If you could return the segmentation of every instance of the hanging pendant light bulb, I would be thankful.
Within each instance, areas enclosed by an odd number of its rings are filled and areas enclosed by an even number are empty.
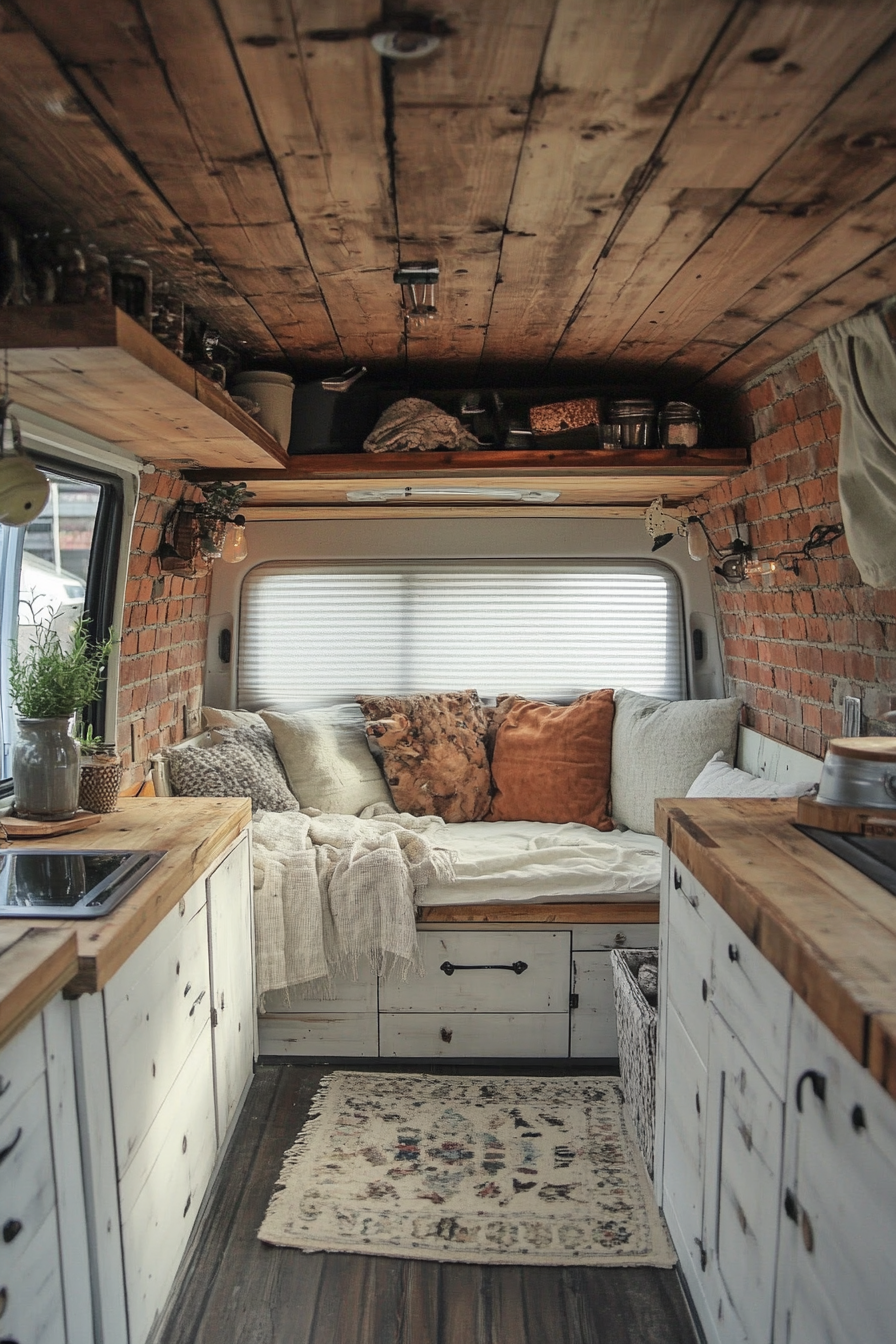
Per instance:
[[[238,563],[246,559],[248,555],[248,548],[245,533],[246,520],[244,516],[238,514],[228,524],[220,558],[223,562],[233,564]]]
[[[695,561],[707,560],[709,553],[709,541],[705,529],[698,518],[693,517],[688,520],[686,527],[687,546],[690,558]]]

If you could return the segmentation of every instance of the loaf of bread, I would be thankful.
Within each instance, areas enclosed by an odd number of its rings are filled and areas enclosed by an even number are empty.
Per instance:
[[[599,403],[596,398],[581,398],[534,407],[530,408],[530,425],[535,435],[547,435],[568,430],[600,425]]]

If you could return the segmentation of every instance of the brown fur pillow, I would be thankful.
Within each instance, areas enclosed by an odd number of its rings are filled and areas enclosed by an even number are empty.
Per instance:
[[[485,749],[486,719],[477,692],[470,690],[456,693],[420,694],[403,697],[381,696],[356,696],[367,721],[367,735],[383,751],[385,776],[397,809],[416,815],[438,815],[448,822],[474,821],[484,818],[490,804],[491,776]]]

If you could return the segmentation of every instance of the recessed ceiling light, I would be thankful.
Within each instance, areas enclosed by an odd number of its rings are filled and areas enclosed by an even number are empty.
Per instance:
[[[373,35],[370,40],[375,50],[384,58],[405,60],[421,58],[429,54],[439,46],[441,38],[435,34],[405,28],[379,32]]]

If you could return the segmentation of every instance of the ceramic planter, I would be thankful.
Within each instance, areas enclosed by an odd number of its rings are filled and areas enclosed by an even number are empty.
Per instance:
[[[51,718],[17,718],[18,736],[13,750],[12,767],[16,815],[25,819],[51,821],[71,819],[77,812],[80,780],[81,750],[73,735],[75,716]]]

